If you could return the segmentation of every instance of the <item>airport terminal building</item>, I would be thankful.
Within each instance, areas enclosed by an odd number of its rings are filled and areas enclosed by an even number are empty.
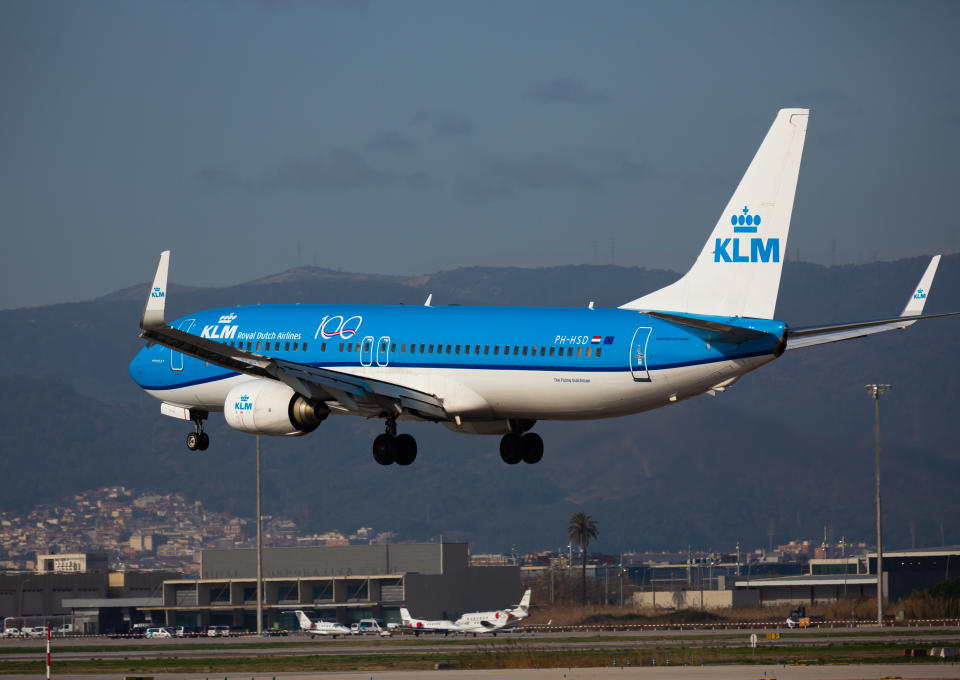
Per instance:
[[[336,620],[348,624],[370,616],[399,623],[399,608],[405,604],[414,616],[425,618],[451,618],[468,611],[489,610],[514,605],[520,598],[522,590],[518,566],[470,566],[467,543],[420,543],[414,544],[333,546],[292,548],[267,548],[263,549],[264,627],[296,628],[291,611],[302,608],[314,619]],[[252,549],[202,550],[200,579],[165,580],[162,595],[162,624],[191,626],[226,625],[239,629],[256,630],[256,551]]]

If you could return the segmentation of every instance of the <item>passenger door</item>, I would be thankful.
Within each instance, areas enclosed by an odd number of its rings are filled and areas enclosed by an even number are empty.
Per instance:
[[[630,347],[629,365],[634,381],[650,381],[650,377],[648,369],[648,361],[647,350],[652,329],[651,327],[640,327],[636,329]]]

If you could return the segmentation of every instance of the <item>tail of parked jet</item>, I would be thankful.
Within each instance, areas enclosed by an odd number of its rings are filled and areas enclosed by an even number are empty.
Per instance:
[[[531,597],[531,589],[527,588],[525,591],[521,600],[517,606],[511,610],[511,614],[515,617],[520,618],[526,617],[529,613],[529,609]]]
[[[301,610],[297,610],[294,612],[298,620],[300,626],[302,630],[309,630],[313,628],[313,623],[305,613]]]
[[[772,319],[774,315],[809,113],[809,109],[781,109],[692,268],[676,283],[620,306],[626,309],[665,311],[718,316],[737,316]]]

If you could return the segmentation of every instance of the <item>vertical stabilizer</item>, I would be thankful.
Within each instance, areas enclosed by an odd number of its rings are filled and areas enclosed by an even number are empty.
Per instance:
[[[781,109],[692,268],[679,281],[621,306],[626,309],[670,311],[705,315],[773,318],[777,297],[809,113],[809,109]]]

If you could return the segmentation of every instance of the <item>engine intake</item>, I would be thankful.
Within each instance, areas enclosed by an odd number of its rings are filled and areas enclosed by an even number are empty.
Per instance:
[[[310,400],[297,393],[284,383],[266,379],[255,379],[237,385],[227,393],[224,405],[225,420],[230,427],[243,432],[273,435],[299,435],[314,431],[329,414],[329,410],[323,402]]]

